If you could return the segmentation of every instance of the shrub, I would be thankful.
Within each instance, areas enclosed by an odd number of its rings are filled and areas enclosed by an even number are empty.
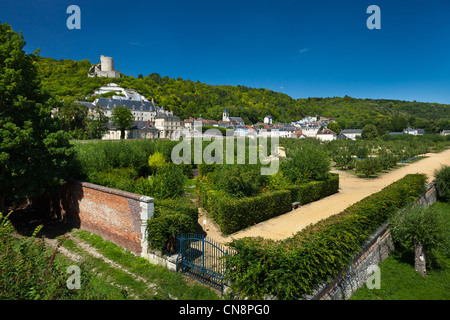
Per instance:
[[[357,161],[356,166],[356,173],[361,173],[367,177],[369,177],[379,171],[381,168],[380,160],[377,158],[368,158],[361,160]]]
[[[156,200],[154,204],[155,205],[155,209],[153,218],[147,221],[148,239],[149,247],[168,252],[175,250],[175,240],[176,234],[183,233],[195,233],[197,229],[198,219],[198,208],[189,200],[185,198],[180,198],[173,200]]]
[[[153,186],[153,193],[151,196],[158,199],[163,199],[174,198],[178,197],[182,195],[184,191],[184,182],[186,178],[183,173],[179,166],[170,163],[165,165],[158,170],[155,175],[151,177],[152,182]]]
[[[450,202],[450,166],[446,165],[441,167],[441,169],[435,171],[434,174],[436,181],[436,187],[438,192],[438,196],[441,201],[446,202]]]
[[[291,210],[291,193],[287,190],[274,191],[251,197],[239,199],[235,199],[225,196],[222,192],[218,192],[210,189],[207,193],[209,213],[211,213],[214,219],[219,225],[223,233],[228,234],[235,232],[247,227],[287,212]]]
[[[69,275],[66,271],[68,266],[73,263],[66,262],[58,257],[58,250],[48,250],[44,244],[44,240],[36,237],[41,227],[36,229],[31,237],[19,239],[13,236],[17,232],[7,218],[0,213],[0,300],[65,300],[88,299],[114,299],[111,293],[109,297],[100,293],[93,287],[92,276],[87,270],[87,266],[82,262],[76,262],[81,271],[80,280],[81,289],[72,290],[67,287],[67,282]]]
[[[400,214],[393,217],[391,221],[391,232],[393,239],[399,246],[408,251],[413,251],[418,246],[422,246],[426,254],[426,262],[428,266],[434,259],[433,251],[437,250],[443,252],[449,252],[450,245],[448,235],[449,227],[442,213],[434,207],[416,206],[418,207],[409,208]]]
[[[155,152],[154,154],[150,155],[148,161],[148,165],[150,170],[150,174],[153,174],[164,165],[166,164],[165,158],[164,158],[163,154],[159,152]]]
[[[298,299],[311,292],[319,285],[337,275],[343,268],[347,267],[353,256],[360,251],[361,246],[373,231],[399,210],[416,199],[423,192],[426,178],[424,175],[408,175],[380,191],[352,205],[339,214],[332,216],[304,229],[290,238],[278,242],[266,240],[259,238],[246,238],[233,241],[231,245],[238,253],[228,260],[229,270],[228,278],[231,282],[232,294],[237,293],[252,299],[262,299],[268,295],[274,295],[279,299]]]
[[[285,188],[291,192],[291,202],[300,202],[301,205],[316,201],[323,198],[335,193],[339,191],[339,175],[335,173],[330,173],[328,180],[322,181],[313,181],[297,185],[291,186]]]
[[[330,170],[330,161],[328,152],[313,145],[304,145],[301,149],[291,150],[289,153],[287,158],[280,161],[280,169],[288,180],[293,184],[315,180],[316,181],[326,180],[326,179]]]
[[[255,196],[259,193],[267,178],[267,177],[260,174],[260,165],[241,164],[231,165],[226,164],[221,166],[217,169],[213,180],[215,185],[218,190],[222,190],[228,194],[231,197],[239,198]]]
[[[138,174],[134,169],[130,168],[112,168],[104,171],[98,172],[92,175],[89,180],[90,182],[104,186],[112,188],[126,191],[130,192],[134,192],[134,180],[138,178]]]

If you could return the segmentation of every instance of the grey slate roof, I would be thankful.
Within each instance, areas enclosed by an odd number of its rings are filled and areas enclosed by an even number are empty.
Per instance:
[[[345,129],[340,132],[345,135],[346,134],[359,134],[357,133],[361,134],[362,130],[363,129]]]
[[[114,99],[103,98],[99,98],[97,104],[106,109],[113,109],[115,105],[117,107],[124,106],[133,111],[135,110],[138,111],[154,112],[158,110],[162,110],[162,108],[156,106],[150,101],[146,101],[144,102],[136,100]]]
[[[148,127],[148,122],[146,121],[134,121],[133,125],[128,129],[143,129],[149,127],[147,128],[154,130],[158,130],[158,129],[151,125]],[[118,130],[118,126],[114,125],[113,124],[110,120],[107,124],[107,128],[110,130]]]

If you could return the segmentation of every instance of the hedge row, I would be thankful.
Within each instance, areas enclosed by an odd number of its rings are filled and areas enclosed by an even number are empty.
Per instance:
[[[198,219],[198,209],[193,202],[186,198],[177,198],[179,199],[157,200],[156,199],[154,204],[155,208],[153,218],[147,221],[148,240],[149,248],[157,249],[168,253],[174,249],[176,233],[195,233],[197,229]]]
[[[238,231],[250,226],[290,211],[293,202],[300,202],[302,205],[322,198],[337,192],[339,188],[339,174],[330,174],[329,180],[323,181],[316,181],[296,186],[291,186],[284,190],[273,191],[252,197],[237,199],[227,196],[225,192],[212,189],[204,184],[199,184],[200,194],[202,205],[219,225],[223,233],[230,234]]]
[[[286,187],[291,193],[292,198],[292,202],[298,202],[302,205],[319,200],[330,195],[338,192],[339,188],[339,174],[335,173],[329,173],[329,178],[324,181],[314,181],[307,183]]]
[[[230,272],[228,276],[232,284],[232,292],[255,299],[262,299],[270,294],[280,299],[300,299],[306,294],[310,294],[319,285],[331,279],[348,266],[354,255],[361,251],[361,246],[374,231],[402,208],[413,202],[424,192],[426,177],[420,174],[408,175],[378,192],[352,205],[339,214],[330,217],[304,229],[292,237],[282,241],[273,241],[260,238],[246,238],[233,241],[231,245],[238,253],[228,260]]]
[[[223,233],[230,234],[252,225],[282,214],[291,210],[291,196],[290,192],[286,190],[276,191],[255,196],[239,199],[235,199],[228,197],[225,193],[214,190],[209,190],[205,193],[208,200],[207,211],[211,214],[213,218],[219,225]]]

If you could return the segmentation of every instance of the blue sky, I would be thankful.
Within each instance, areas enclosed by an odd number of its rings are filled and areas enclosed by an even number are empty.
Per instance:
[[[62,0],[0,0],[0,21],[9,23],[15,31],[22,31],[27,42],[26,51],[31,52],[40,47],[42,56],[58,59],[88,60],[97,64],[101,54],[114,57],[116,68],[125,74],[135,76],[139,74],[147,75],[154,72],[174,78],[180,77],[210,84],[242,85],[259,88],[266,88],[287,94],[294,98],[348,96],[359,98],[375,98],[425,101],[450,104],[450,0],[368,0],[324,0],[306,1],[284,0],[273,1],[161,0],[132,1]],[[365,9],[374,4],[381,8],[381,30],[370,30],[365,26],[369,15]],[[70,14],[66,14],[67,7],[73,4],[81,8],[81,30],[70,30],[65,26]]]

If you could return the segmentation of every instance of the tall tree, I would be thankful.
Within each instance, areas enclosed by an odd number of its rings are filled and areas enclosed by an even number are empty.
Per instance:
[[[372,140],[376,138],[378,136],[378,132],[376,126],[372,124],[366,124],[368,125],[364,126],[361,132],[361,135],[362,139],[368,140]]]
[[[114,125],[118,126],[120,131],[121,131],[121,139],[125,139],[125,130],[129,128],[133,125],[134,121],[134,118],[132,112],[126,107],[117,107],[112,110],[112,114],[111,118]]]
[[[109,119],[105,114],[103,108],[98,105],[97,105],[94,111],[94,113],[88,116],[87,131],[90,139],[102,139],[103,136],[107,130],[107,124],[109,120]]]
[[[48,95],[43,93],[35,64],[37,53],[28,55],[23,50],[25,43],[22,34],[13,31],[9,25],[0,23],[0,207],[4,208],[6,199],[9,203],[17,202],[43,193],[62,184],[69,173],[71,149],[68,134],[58,130],[58,125],[51,115],[51,110],[58,107],[58,103]]]

